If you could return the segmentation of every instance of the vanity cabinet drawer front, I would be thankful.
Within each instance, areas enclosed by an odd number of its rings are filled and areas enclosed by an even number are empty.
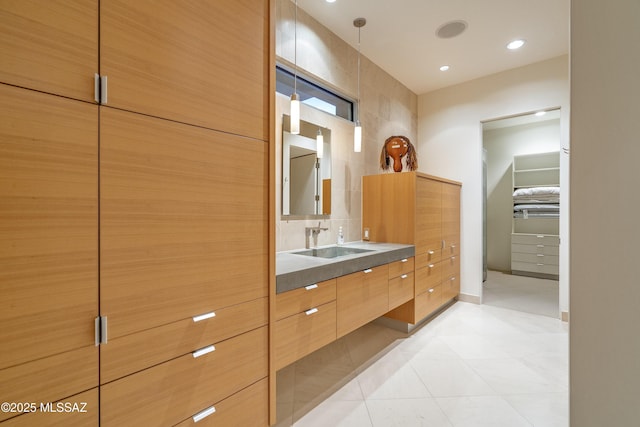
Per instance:
[[[559,237],[555,235],[533,234],[512,234],[511,240],[512,244],[520,244],[535,245],[542,244],[546,246],[559,246]]]
[[[108,345],[101,346],[100,368],[101,372],[100,379],[103,384],[152,366],[183,355],[213,343],[219,342],[240,334],[268,324],[268,298],[261,298],[240,304],[204,313],[194,313],[195,317],[186,319],[108,341]]]
[[[389,290],[388,269],[387,264],[337,278],[337,337],[341,337],[388,312],[389,302]]]
[[[429,249],[428,251],[415,255],[415,267],[416,269],[428,266],[430,264],[436,263],[440,261],[442,257],[442,250],[439,248],[435,249]]]
[[[276,295],[276,319],[278,320],[296,314],[303,312],[309,309],[336,299],[336,279],[333,279],[317,283],[293,290],[281,293]]]
[[[460,292],[460,286],[459,277],[455,276],[451,276],[444,280],[441,285],[442,291],[442,302],[445,302],[457,297]]]
[[[435,263],[431,263],[427,264],[424,268],[417,269],[415,279],[415,295],[421,294],[427,291],[428,289],[438,285],[442,279],[442,262]]]
[[[413,257],[405,258],[405,259],[390,263],[389,266],[389,279],[395,278],[400,276],[404,274],[413,273],[415,261]]]
[[[415,317],[417,321],[421,320],[430,314],[442,305],[442,290],[441,285],[440,285],[427,289],[429,290],[415,297]]]
[[[54,402],[71,395],[80,390],[85,390],[98,386],[98,348],[93,343],[89,346],[51,356],[0,370],[0,402]],[[9,412],[0,411],[0,422],[18,414]]]
[[[441,262],[442,266],[442,281],[446,281],[449,278],[453,276],[459,276],[460,272],[460,256],[455,256],[444,260]]]
[[[414,273],[407,273],[389,280],[389,309],[393,309],[410,300],[414,297]]]
[[[553,265],[559,265],[559,256],[555,255],[536,254],[526,253],[512,253],[511,256],[512,262],[522,262],[538,264]]]
[[[541,244],[541,243],[533,245],[531,244],[522,244],[512,243],[511,248],[512,253],[528,253],[550,255],[559,255],[559,246],[552,246]]]
[[[332,301],[326,304],[314,307],[304,312],[277,321],[275,327],[275,359],[276,369],[280,369],[333,341],[336,339],[336,302]]]
[[[268,413],[268,381],[264,379],[252,385],[213,405],[215,411],[196,422],[193,416],[179,424],[175,427],[189,427],[193,426],[202,427],[248,426],[269,426]],[[202,411],[212,407],[202,408]]]
[[[532,263],[512,261],[511,266],[512,271],[526,272],[548,274],[555,275],[559,275],[559,267],[558,265],[538,263]]]
[[[268,335],[266,326],[216,344],[214,350],[197,357],[194,352],[161,364],[102,386],[100,392],[100,426],[121,426],[174,425],[217,402],[266,377],[268,372]]]
[[[12,418],[1,423],[2,427],[57,427],[61,426],[68,427],[93,427],[98,426],[99,418],[98,393],[98,387],[79,394],[65,398],[51,404],[51,410],[56,412],[41,412],[39,409],[37,412],[27,413]],[[46,406],[50,401],[46,400],[42,402]],[[21,401],[30,403],[33,399]],[[40,401],[36,405],[40,410]],[[62,405],[60,409],[57,405]],[[59,408],[60,412],[55,411]]]

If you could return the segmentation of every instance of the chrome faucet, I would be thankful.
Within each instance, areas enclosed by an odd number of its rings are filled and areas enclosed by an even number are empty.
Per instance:
[[[317,237],[320,232],[324,230],[325,231],[329,229],[320,227],[321,223],[319,221],[318,226],[314,227],[305,227],[305,248],[308,249],[311,247],[310,242],[310,238],[313,237],[314,245],[315,246],[317,246]]]

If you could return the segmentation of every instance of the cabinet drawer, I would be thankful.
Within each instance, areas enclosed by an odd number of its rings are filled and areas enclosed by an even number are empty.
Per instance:
[[[268,335],[266,326],[216,344],[215,350],[198,357],[191,353],[102,386],[100,392],[100,426],[108,426],[174,425],[186,419],[201,410],[254,383],[267,376],[268,368]]]
[[[55,427],[59,426],[72,427],[94,427],[98,425],[99,418],[98,395],[98,387],[87,391],[52,403],[51,407],[51,411],[28,413],[9,419],[2,423],[2,427]],[[21,402],[33,402],[35,399],[21,400]],[[61,412],[57,412],[58,404],[62,405]],[[36,405],[40,410],[40,401]],[[42,403],[46,405],[49,401],[46,400]],[[69,413],[64,411],[69,409]]]
[[[556,235],[534,234],[512,234],[511,241],[512,243],[521,244],[535,245],[540,244],[551,246],[559,246],[559,237]]]
[[[289,317],[276,322],[275,331],[275,363],[277,370],[332,342],[336,339],[336,302],[332,301],[326,304],[314,307],[307,311]]]
[[[390,280],[389,281],[389,309],[392,309],[410,300],[414,297],[414,275],[412,272],[403,274]]]
[[[452,276],[447,278],[443,281],[441,285],[442,291],[442,303],[446,302],[454,298],[458,297],[460,290],[460,286],[459,277],[455,276]]]
[[[0,370],[0,402],[54,402],[71,395],[81,390],[85,390],[98,386],[98,347],[93,345],[89,346]],[[0,411],[0,422],[17,414]]]
[[[512,271],[514,272],[518,271],[523,272],[540,273],[544,274],[559,275],[559,265],[554,265],[539,263],[531,263],[512,261],[511,266]]]
[[[296,314],[300,313],[309,309],[336,299],[336,278],[326,281],[282,293],[276,295],[276,319],[278,320]]]
[[[386,265],[343,276],[337,278],[337,337],[341,337],[388,312],[389,298],[388,267]]]
[[[446,244],[447,246],[443,249],[442,250],[442,259],[443,259],[455,256],[457,257],[460,256],[460,245],[457,243],[451,243],[447,242]]]
[[[268,381],[264,379],[213,405],[215,411],[211,410],[211,414],[196,422],[193,417],[197,414],[177,425],[176,427],[188,427],[196,425],[201,427],[246,426],[268,426]],[[201,412],[212,407],[211,406],[203,408]]]
[[[441,260],[442,268],[442,280],[444,281],[450,277],[455,276],[459,276],[460,272],[460,256],[453,256],[442,261]]]
[[[442,262],[438,262],[436,263],[429,263],[426,267],[422,268],[416,270],[415,285],[415,294],[417,295],[426,292],[428,289],[438,285],[442,279]]]
[[[415,268],[417,269],[428,266],[430,264],[436,263],[440,261],[442,256],[442,250],[439,248],[435,249],[430,249],[425,252],[415,255]]]
[[[414,269],[414,257],[406,258],[405,259],[390,263],[389,266],[389,279],[395,278],[400,276],[404,274],[413,273]]]
[[[442,290],[441,285],[437,285],[437,286],[430,288],[425,292],[415,297],[415,319],[418,321],[426,317],[442,305]]]
[[[512,253],[511,258],[512,262],[522,262],[538,264],[553,265],[559,265],[559,256],[555,255],[549,255],[530,253]]]
[[[198,315],[215,313],[215,316],[195,321],[191,318],[108,341],[108,345],[101,346],[100,369],[100,379],[103,384],[180,356],[213,343],[219,342],[248,331],[266,325],[268,320],[268,298],[262,298],[207,313],[193,313]]]
[[[541,243],[533,244],[524,244],[512,243],[511,248],[511,253],[528,253],[550,255],[559,255],[559,246],[553,246],[545,245]]]

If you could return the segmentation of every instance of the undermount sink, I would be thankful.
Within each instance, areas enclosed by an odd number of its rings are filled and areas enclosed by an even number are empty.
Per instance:
[[[297,252],[293,252],[293,254],[324,258],[335,258],[337,257],[367,252],[371,252],[373,250],[339,246],[330,246],[332,247],[315,248]]]

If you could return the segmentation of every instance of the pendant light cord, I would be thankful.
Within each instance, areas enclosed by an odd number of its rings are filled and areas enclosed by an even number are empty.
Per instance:
[[[294,94],[297,93],[297,32],[298,10],[298,1],[296,0],[295,3],[295,9],[294,32]]]
[[[358,111],[358,121],[359,123],[360,109],[360,77],[361,57],[360,59],[361,54],[361,50],[360,46],[361,42],[361,27],[358,27],[358,51],[357,72],[357,89]]]

